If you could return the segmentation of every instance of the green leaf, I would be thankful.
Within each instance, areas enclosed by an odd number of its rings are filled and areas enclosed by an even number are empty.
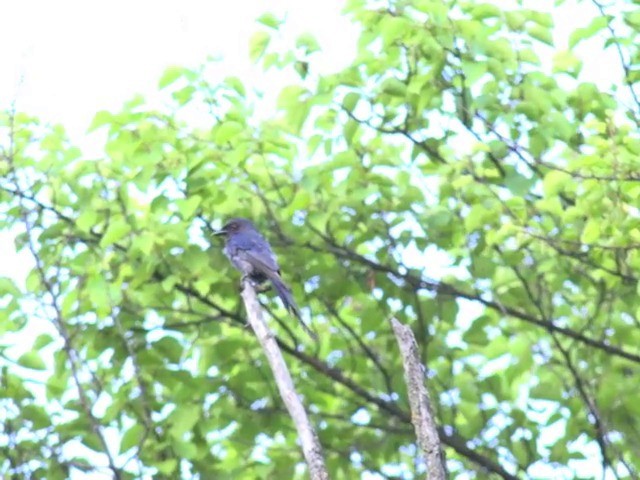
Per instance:
[[[178,460],[174,458],[168,459],[153,463],[153,464],[162,474],[166,475],[170,475],[175,472],[178,466]]]
[[[495,214],[494,212],[488,209],[483,205],[478,204],[473,206],[468,214],[465,218],[464,222],[465,228],[468,232],[472,232],[476,230],[481,229],[485,226],[488,218],[493,218]]]
[[[232,76],[233,77],[229,77],[225,78],[224,83],[231,87],[232,89],[236,91],[239,95],[244,97],[246,95],[246,91],[245,87],[243,83],[238,77]]]
[[[263,31],[257,31],[251,38],[249,42],[249,55],[251,60],[255,62],[262,57],[265,52],[268,45],[270,41],[270,36],[267,32]]]
[[[574,30],[570,35],[568,44],[570,49],[572,49],[581,41],[591,38],[607,27],[611,17],[605,16],[597,16],[592,19],[588,26]]]
[[[33,427],[37,430],[49,427],[51,424],[51,420],[50,416],[42,406],[33,404],[29,404],[22,407],[21,412],[22,416],[33,423]]]
[[[245,131],[245,127],[241,123],[233,121],[225,121],[216,128],[214,138],[216,143],[221,144],[234,140],[241,132]]]
[[[345,96],[343,102],[343,107],[349,112],[353,112],[353,111],[356,107],[357,104],[360,99],[360,95],[355,92],[351,92],[346,95]]]
[[[90,232],[92,228],[96,226],[98,219],[98,215],[96,211],[88,208],[83,210],[79,217],[77,218],[75,223],[79,230],[85,232]]]
[[[298,106],[300,102],[302,96],[307,94],[308,90],[301,86],[295,85],[291,85],[286,87],[282,89],[279,95],[277,100],[277,104],[278,108],[290,108]]]
[[[85,287],[90,301],[93,307],[93,309],[101,313],[107,313],[110,309],[110,300],[108,292],[108,282],[100,275],[93,275],[88,278]]]
[[[534,38],[550,46],[553,46],[553,41],[552,32],[549,28],[533,24],[535,25],[529,25],[526,29],[529,34]]]
[[[171,363],[178,363],[182,357],[184,350],[184,348],[177,339],[169,336],[165,336],[153,344],[153,348],[162,354],[163,358],[167,358]]]
[[[36,338],[34,342],[33,347],[35,350],[39,350],[52,343],[54,340],[52,336],[48,334],[41,334],[36,337]]]
[[[388,78],[382,83],[381,88],[382,92],[394,96],[400,97],[404,97],[406,93],[406,84],[399,80],[395,78]]]
[[[135,423],[126,431],[122,437],[119,451],[121,454],[126,452],[130,449],[140,444],[140,442],[144,436],[145,432],[145,427],[139,423]]]
[[[149,232],[143,232],[143,233],[135,237],[132,243],[132,248],[140,251],[144,256],[151,254],[156,243],[158,239],[155,235]]]
[[[93,432],[88,431],[84,431],[81,435],[81,440],[84,445],[92,450],[96,452],[101,452],[103,449],[103,445],[98,435]]]
[[[640,82],[640,69],[638,68],[634,69],[632,68],[628,70],[626,77],[626,79],[627,83],[632,84],[634,84]]]
[[[14,281],[9,278],[5,277],[0,277],[0,298],[6,295],[10,295],[11,296],[16,297],[20,295],[20,291],[15,284]]]
[[[505,185],[510,191],[516,195],[522,196],[529,192],[531,188],[535,185],[536,181],[535,177],[528,178],[522,174],[518,173],[515,169],[509,169],[505,178]]]
[[[567,185],[573,181],[570,175],[562,171],[557,170],[553,170],[545,175],[543,183],[544,191],[546,196],[554,196],[563,191],[566,185]]]
[[[38,352],[34,350],[27,352],[20,356],[17,361],[19,365],[29,369],[37,370],[41,371],[47,368],[45,363]]]
[[[486,322],[483,320],[487,317],[480,317],[473,322],[470,328],[467,329],[462,338],[466,343],[484,346],[488,344],[488,338],[487,334],[485,330]]]
[[[94,115],[93,119],[88,129],[88,132],[92,132],[103,126],[111,124],[114,120],[113,114],[105,110],[103,110],[98,112]]]
[[[346,123],[344,129],[344,137],[348,145],[352,146],[354,136],[358,129],[360,125],[355,120],[349,119]]]
[[[276,30],[282,25],[283,21],[279,19],[274,15],[270,13],[266,13],[257,18],[257,22],[263,25]]]
[[[196,89],[193,85],[188,85],[184,87],[173,92],[172,96],[180,106],[184,106],[192,100],[195,93],[196,93]]]
[[[587,244],[591,244],[595,242],[600,238],[601,234],[601,220],[597,219],[589,219],[586,224],[582,232],[580,239],[582,243]]]
[[[624,21],[630,26],[637,31],[640,31],[640,11],[636,8],[637,9],[624,13]],[[607,18],[612,18],[611,14]]]
[[[172,443],[174,449],[176,454],[179,458],[192,459],[196,457],[198,453],[198,449],[192,442],[176,439],[174,439]]]
[[[181,438],[186,433],[192,430],[201,417],[201,411],[199,407],[194,405],[183,405],[185,406],[180,406],[173,411],[169,417],[169,420],[172,425],[170,431],[173,436],[177,438]]]
[[[553,72],[564,72],[568,73],[574,77],[577,77],[582,67],[582,63],[572,52],[568,51],[560,51],[555,54],[553,58]]]
[[[534,10],[527,10],[527,15],[528,19],[534,22],[543,27],[552,28],[554,25],[553,17],[550,13]]]
[[[175,201],[177,207],[181,217],[184,220],[192,219],[202,202],[202,198],[196,195],[195,195],[185,199],[179,199]]]
[[[505,19],[508,26],[511,30],[517,31],[522,29],[527,19],[525,15],[521,12],[515,11],[506,11],[505,14]]]
[[[309,54],[320,50],[320,46],[314,36],[308,33],[304,33],[297,38],[296,43],[296,47],[299,48],[304,49],[307,54]]]
[[[100,241],[100,246],[104,248],[113,244],[121,240],[130,232],[130,228],[128,224],[121,218],[119,218],[114,220],[108,225],[107,229],[102,237]]]
[[[174,83],[183,76],[186,70],[185,68],[176,66],[170,66],[165,70],[160,79],[158,83],[158,88],[162,89]]]
[[[380,34],[381,36],[387,44],[392,43],[403,36],[403,35],[407,30],[407,21],[398,16],[385,16],[380,23]]]
[[[472,6],[470,14],[477,20],[484,20],[488,18],[493,18],[501,16],[502,10],[498,6],[491,4],[486,3],[478,4]]]

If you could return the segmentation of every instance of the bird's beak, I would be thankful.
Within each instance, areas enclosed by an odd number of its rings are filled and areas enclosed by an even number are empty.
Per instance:
[[[223,229],[219,229],[221,230],[214,231],[213,234],[214,236],[225,235],[228,233],[227,230]]]

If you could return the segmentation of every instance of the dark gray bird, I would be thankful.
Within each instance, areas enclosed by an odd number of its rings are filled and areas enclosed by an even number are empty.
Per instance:
[[[248,277],[255,284],[260,285],[268,280],[271,282],[287,310],[296,316],[307,333],[315,339],[316,336],[302,320],[300,311],[292,295],[291,291],[281,278],[280,271],[275,255],[266,239],[259,233],[251,221],[241,218],[235,218],[228,221],[221,229],[213,234],[218,235],[224,235],[226,240],[224,252],[234,266],[243,274],[243,278]]]

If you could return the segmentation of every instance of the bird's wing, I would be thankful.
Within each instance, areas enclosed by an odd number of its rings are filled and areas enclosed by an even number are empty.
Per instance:
[[[258,270],[268,275],[271,272],[279,272],[279,267],[275,256],[268,244],[263,238],[255,236],[248,236],[235,245],[239,254],[240,253]]]

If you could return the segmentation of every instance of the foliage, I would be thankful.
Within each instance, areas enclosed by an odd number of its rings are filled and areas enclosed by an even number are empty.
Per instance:
[[[299,389],[318,428],[333,479],[353,479],[367,471],[394,478],[421,477],[398,353],[388,319],[395,317],[412,325],[419,341],[453,478],[579,478],[578,467],[603,468],[616,478],[637,477],[640,464],[638,381],[640,358],[640,214],[640,135],[638,10],[622,1],[614,13],[594,1],[594,20],[570,34],[568,50],[554,43],[554,15],[520,7],[500,8],[491,3],[424,0],[391,2],[385,10],[366,0],[350,0],[346,11],[362,29],[354,64],[332,75],[314,75],[313,54],[320,46],[308,34],[283,53],[269,46],[282,22],[270,15],[261,16],[262,30],[251,40],[250,55],[265,67],[299,72],[300,81],[281,90],[273,117],[262,121],[253,113],[257,99],[237,77],[212,85],[203,69],[171,68],[160,81],[170,105],[155,111],[137,97],[118,112],[98,112],[91,128],[108,134],[102,159],[88,159],[68,141],[61,126],[47,126],[23,113],[5,112],[0,120],[4,135],[0,185],[1,227],[17,231],[16,246],[35,260],[24,289],[7,278],[0,280],[0,331],[5,339],[27,338],[31,346],[16,359],[4,340],[1,385],[0,473],[30,478],[65,479],[72,470],[110,470],[115,479],[153,473],[155,478],[301,478],[305,475],[295,437],[257,342],[245,323],[238,292],[238,279],[206,227],[233,215],[254,218],[273,243],[284,273],[322,340],[313,346],[268,292],[263,298]],[[582,72],[581,41],[608,48],[621,61],[621,76],[614,89],[591,82]],[[193,109],[211,114],[210,127],[196,127],[188,120]]]

